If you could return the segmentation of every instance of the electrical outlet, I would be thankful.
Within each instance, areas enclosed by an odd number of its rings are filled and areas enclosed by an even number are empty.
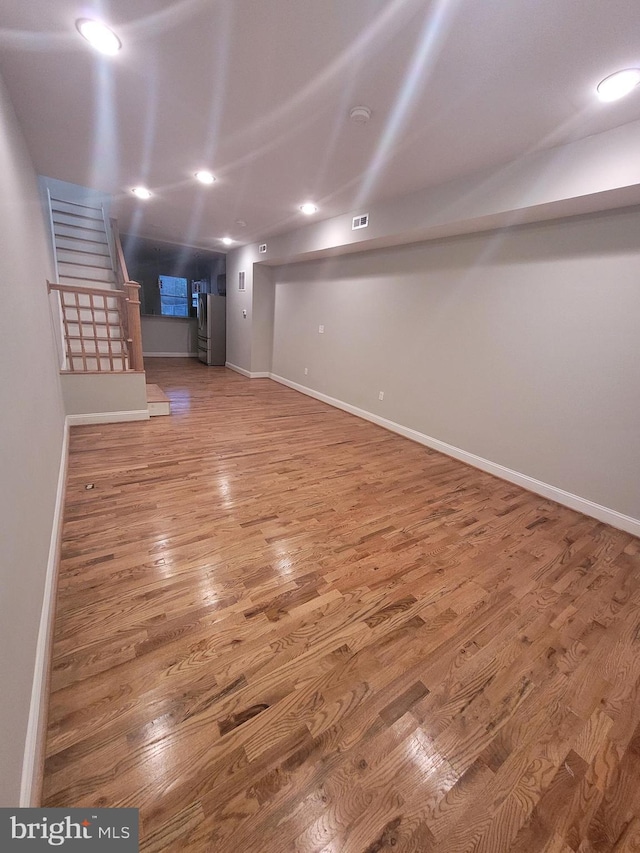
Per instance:
[[[325,329],[324,330],[324,325],[319,325],[318,330],[319,334],[323,334]]]
[[[384,397],[384,392],[382,391],[380,391],[378,397],[379,401],[383,401]]]
[[[304,369],[304,375],[308,375],[308,369],[306,366]]]

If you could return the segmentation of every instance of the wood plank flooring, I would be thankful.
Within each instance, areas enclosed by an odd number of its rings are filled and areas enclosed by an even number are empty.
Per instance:
[[[150,360],[149,381],[159,384],[172,400],[172,416],[148,422],[73,428],[56,624],[44,797],[46,806],[137,806],[141,809],[142,850],[235,853],[507,853],[629,853],[640,850],[640,541],[268,380],[252,380],[190,360]]]

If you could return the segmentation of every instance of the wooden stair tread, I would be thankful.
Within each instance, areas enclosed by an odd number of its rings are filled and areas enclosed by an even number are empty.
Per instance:
[[[167,396],[161,389],[158,385],[154,384],[146,384],[146,390],[147,402],[165,402],[170,403],[170,400]]]
[[[146,386],[146,392],[147,404],[150,416],[168,415],[171,413],[170,406],[170,400],[158,385],[148,383]]]

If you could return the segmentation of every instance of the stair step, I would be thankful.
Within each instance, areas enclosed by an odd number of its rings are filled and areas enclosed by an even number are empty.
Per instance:
[[[74,252],[78,252],[103,257],[110,259],[110,255],[109,248],[106,242],[101,242],[81,239],[76,237],[56,236],[55,242],[57,251],[64,250]]]
[[[73,249],[67,249],[57,246],[57,257],[58,263],[72,264],[111,270],[111,260],[108,254],[89,252],[84,252]]]
[[[102,208],[63,200],[51,197],[51,208],[54,213],[59,212],[66,213],[77,216],[82,216],[98,220],[103,223],[104,217]]]
[[[149,416],[170,415],[170,399],[164,393],[157,384],[146,384],[146,393]]]
[[[63,223],[58,223],[54,225],[54,233],[57,241],[60,238],[77,240],[81,242],[94,242],[101,245],[108,246],[107,236],[104,231],[100,232],[93,229],[82,229],[72,225],[67,225]]]
[[[69,263],[58,261],[58,271],[60,280],[68,278],[79,279],[83,279],[100,282],[103,284],[115,284],[115,276],[113,272],[110,268],[102,268],[90,265]]]
[[[105,228],[104,221],[93,219],[89,217],[64,213],[52,210],[52,218],[55,225],[61,224],[90,231],[95,231],[105,233]]]

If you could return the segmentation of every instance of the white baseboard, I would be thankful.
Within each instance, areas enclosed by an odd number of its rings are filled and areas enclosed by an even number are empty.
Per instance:
[[[227,361],[225,363],[225,367],[234,371],[248,378],[252,378],[251,373],[245,369],[231,363]]]
[[[233,364],[229,362],[225,362],[225,367],[234,371],[248,378],[273,378],[271,372],[250,372],[245,369]]]
[[[340,409],[376,424],[405,437],[457,459],[507,481],[512,482],[530,491],[636,536],[640,537],[640,520],[626,515],[511,469],[379,416],[272,373],[269,377],[279,383]]]
[[[50,544],[47,563],[44,592],[36,650],[30,707],[23,761],[19,807],[40,806],[39,799],[44,756],[47,720],[49,675],[57,583],[57,578],[64,506],[69,444],[69,421],[65,420]]]
[[[66,419],[69,426],[92,424],[102,424],[146,420],[150,418],[148,408],[141,410],[135,410],[78,414],[67,415]]]
[[[198,358],[198,354],[191,352],[143,352],[143,358],[151,358],[160,357],[164,358],[177,357],[183,358],[187,357],[192,358]]]

